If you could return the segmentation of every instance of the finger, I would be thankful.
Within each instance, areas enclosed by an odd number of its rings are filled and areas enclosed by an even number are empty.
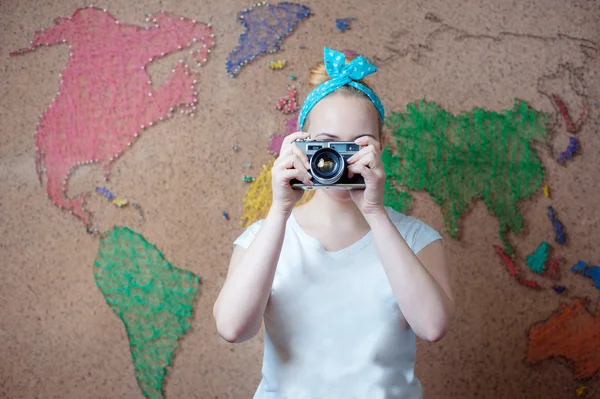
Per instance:
[[[372,173],[378,176],[385,176],[385,171],[383,167],[379,166],[379,162],[375,161],[374,164],[377,167],[371,167],[367,164],[368,165],[364,165],[361,163],[355,163],[351,165],[348,166],[348,170],[350,170],[356,173],[358,173],[362,174],[362,172],[358,172],[358,170],[365,170],[368,172],[374,172]]]
[[[366,180],[373,176],[375,172],[364,165],[357,164],[353,164],[348,167],[349,174],[348,177],[351,178],[356,174],[360,174]]]
[[[295,169],[287,169],[280,172],[280,179],[279,181],[283,184],[289,184],[290,180],[296,179],[300,181],[309,186],[313,185],[311,178],[308,172]]]
[[[351,164],[356,162],[359,159],[365,156],[366,154],[378,152],[375,146],[370,144],[369,145],[364,147],[356,153],[351,156],[347,161],[347,162]]]
[[[294,143],[293,142],[290,146],[292,152],[298,156],[304,164],[306,169],[310,168],[308,157],[305,152],[302,151],[299,147],[299,146]]]
[[[293,150],[292,150],[291,146],[289,146],[287,147],[281,151],[277,159],[275,160],[274,165],[275,166],[279,165],[280,164],[288,157],[293,154]]]
[[[365,146],[372,145],[378,148],[380,147],[380,143],[375,137],[369,136],[361,136],[355,140],[355,143],[359,145],[360,146]]]
[[[285,147],[289,146],[290,144],[298,139],[303,138],[305,138],[309,136],[309,132],[295,132],[285,137],[282,144],[282,149]]]
[[[383,143],[374,137],[370,136],[363,136],[355,140],[355,143],[362,147],[365,147],[371,145],[378,151],[382,151],[383,149]]]
[[[299,156],[298,153],[302,154],[302,152],[297,146],[292,144],[292,145],[288,146],[279,156],[274,163],[274,166],[279,166],[284,163],[288,161],[289,157],[298,156],[302,161],[302,157]],[[294,147],[298,148],[295,151]]]
[[[372,169],[376,168],[375,155],[371,152],[365,155],[353,164],[358,165],[362,165]]]
[[[364,178],[365,182],[367,181],[374,182],[380,180],[385,180],[386,176],[385,172],[383,168],[371,169],[364,165],[359,165],[355,164],[348,168],[349,172],[349,179],[356,174],[360,174]]]
[[[281,160],[281,162],[277,165],[277,169],[295,169],[300,170],[306,172],[306,169],[305,164],[296,154],[292,153]]]
[[[295,141],[300,138],[304,138],[308,137],[309,133],[305,132],[297,132],[289,135],[285,137],[282,143],[279,156],[280,157],[284,156],[293,152],[292,146],[291,144]]]
[[[381,165],[381,157],[379,153],[374,150],[366,151],[362,156],[355,159],[350,163],[350,165],[354,164],[358,164],[366,166],[372,169],[379,169]]]

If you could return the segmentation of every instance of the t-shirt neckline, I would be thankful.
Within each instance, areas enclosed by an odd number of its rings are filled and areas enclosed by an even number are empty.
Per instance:
[[[305,232],[298,222],[295,217],[294,212],[291,212],[290,219],[291,227],[307,242],[319,250],[323,254],[329,257],[333,258],[348,257],[367,247],[372,242],[372,230],[370,230],[358,240],[346,247],[336,251],[327,251],[317,238]]]

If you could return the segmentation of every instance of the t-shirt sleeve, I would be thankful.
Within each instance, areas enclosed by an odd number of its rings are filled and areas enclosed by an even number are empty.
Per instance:
[[[264,220],[259,220],[251,225],[247,228],[245,230],[235,241],[234,239],[233,246],[238,245],[246,249],[250,244],[258,232]]]
[[[434,229],[425,223],[413,217],[404,215],[389,208],[388,211],[392,221],[402,236],[412,250],[416,254],[429,244],[439,239],[443,242],[441,235]]]
[[[443,240],[440,234],[434,229],[428,225],[414,218],[415,227],[414,228],[414,232],[412,236],[412,243],[411,247],[414,253],[417,254],[424,248],[431,243],[437,240],[441,240],[443,245]]]

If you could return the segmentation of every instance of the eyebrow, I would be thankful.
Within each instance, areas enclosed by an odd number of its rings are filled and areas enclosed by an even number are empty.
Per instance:
[[[322,132],[316,135],[315,138],[323,135],[334,139],[339,139],[339,136],[338,136],[334,134]],[[371,134],[365,133],[366,134],[361,134],[355,137],[353,140],[356,140],[361,137],[367,136],[371,137],[376,138],[375,136]]]

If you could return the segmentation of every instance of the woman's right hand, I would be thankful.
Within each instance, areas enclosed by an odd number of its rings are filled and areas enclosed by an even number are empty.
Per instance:
[[[304,192],[303,190],[294,190],[289,182],[295,178],[307,185],[312,186],[311,176],[308,172],[309,167],[308,158],[294,142],[298,139],[305,139],[310,135],[305,132],[296,132],[285,137],[281,148],[279,157],[276,160],[271,171],[273,196],[271,208],[287,215],[291,212],[295,205],[301,198]]]

